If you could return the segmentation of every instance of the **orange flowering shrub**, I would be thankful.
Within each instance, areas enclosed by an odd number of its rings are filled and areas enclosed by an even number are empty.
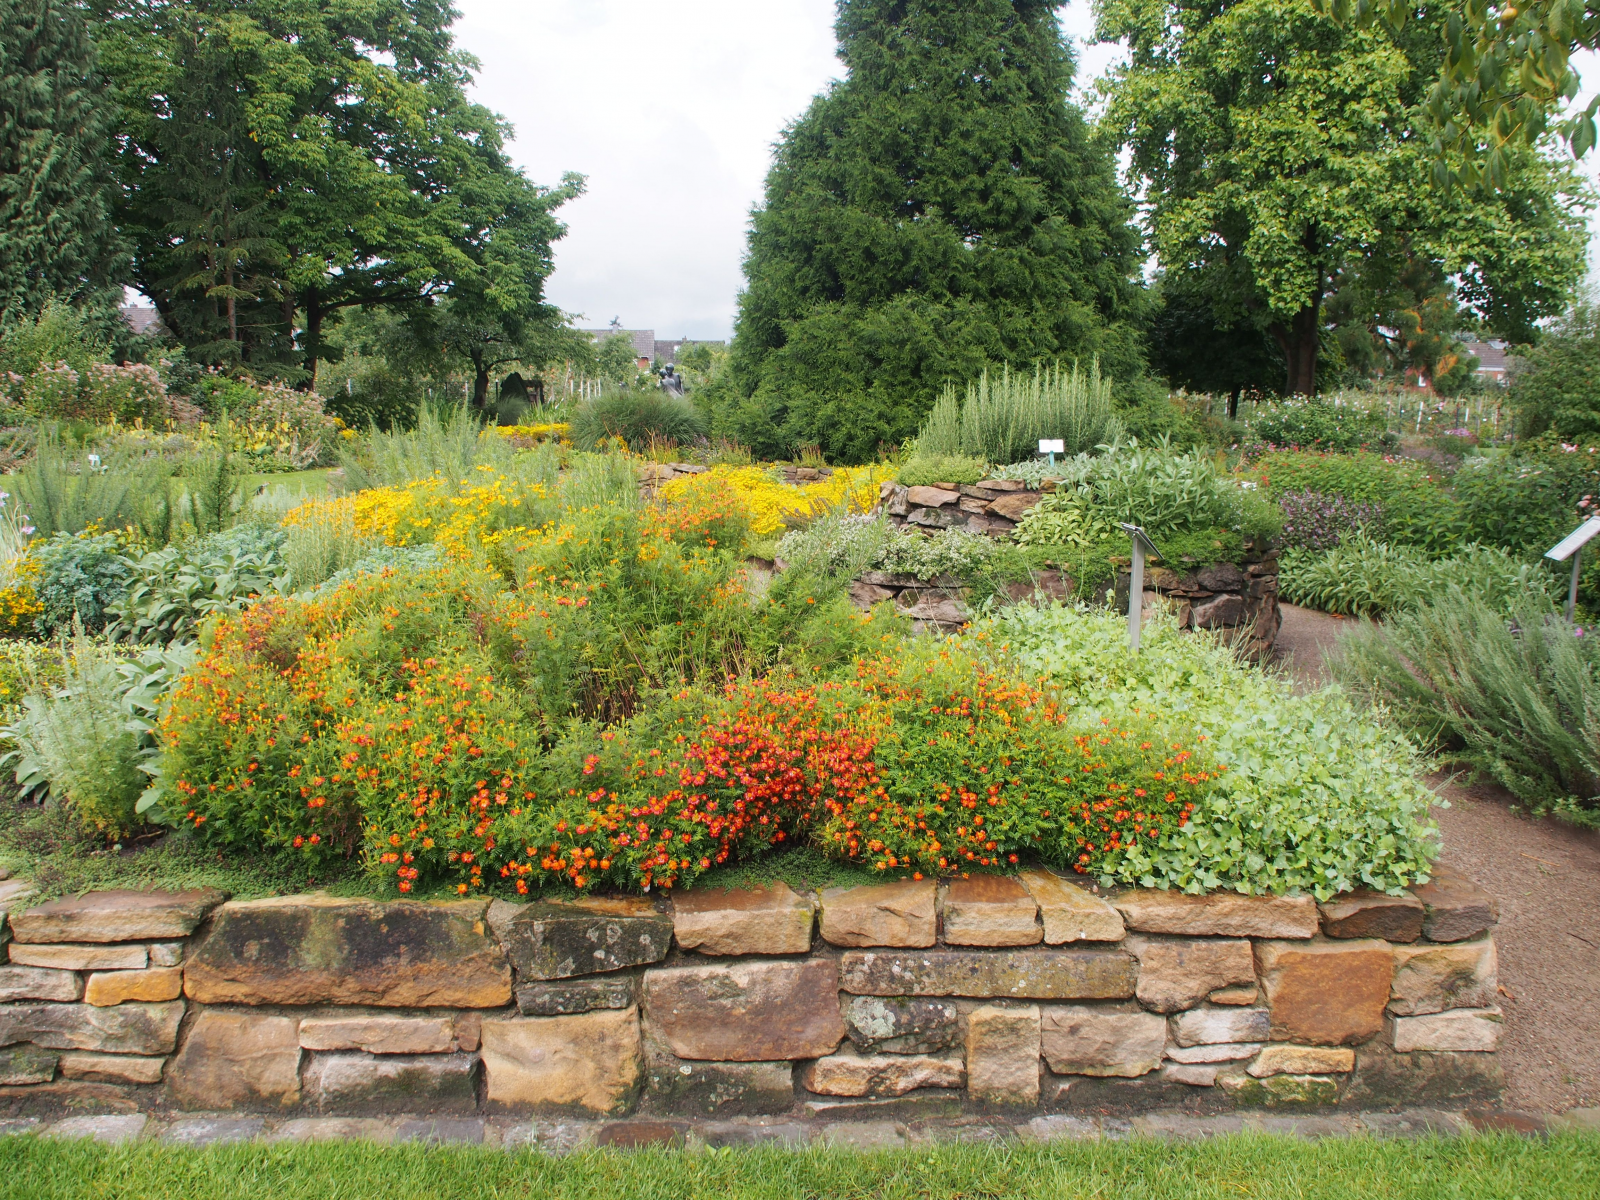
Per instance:
[[[649,509],[647,528],[685,544],[711,547],[722,546],[735,552],[741,548],[752,527],[752,514],[746,498],[722,477],[706,476],[705,482],[664,497]]]

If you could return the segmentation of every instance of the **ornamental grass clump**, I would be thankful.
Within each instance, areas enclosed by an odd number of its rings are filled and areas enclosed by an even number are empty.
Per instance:
[[[1102,377],[1097,360],[1084,372],[1075,361],[1069,373],[1058,363],[1051,366],[1037,365],[1031,377],[1003,367],[996,378],[986,371],[966,388],[964,400],[958,401],[954,387],[946,387],[917,435],[918,456],[960,456],[998,463],[1017,462],[1037,454],[1040,439],[1061,439],[1069,456],[1118,440],[1124,428],[1115,414],[1111,396],[1111,379]]]

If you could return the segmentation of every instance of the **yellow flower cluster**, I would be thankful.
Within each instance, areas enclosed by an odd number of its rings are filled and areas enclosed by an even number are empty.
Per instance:
[[[25,550],[15,559],[0,565],[0,576],[5,579],[0,588],[0,634],[12,634],[30,632],[34,617],[43,611],[43,605],[37,598],[33,583],[39,572],[38,564]]]
[[[492,430],[504,438],[534,442],[548,440],[554,440],[563,444],[567,444],[570,426],[567,422],[526,425],[496,426]]]
[[[877,503],[880,483],[895,478],[897,467],[882,463],[868,466],[835,469],[830,477],[798,485],[786,484],[776,470],[752,466],[715,466],[703,473],[672,480],[661,488],[660,499],[671,501],[692,499],[704,489],[732,488],[748,508],[754,534],[766,536],[782,531],[789,516],[814,517],[835,511],[865,512]]]

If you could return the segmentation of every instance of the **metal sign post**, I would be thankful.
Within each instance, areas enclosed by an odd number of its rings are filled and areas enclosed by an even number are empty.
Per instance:
[[[1142,616],[1142,599],[1145,555],[1160,557],[1159,552],[1140,526],[1121,522],[1121,528],[1129,534],[1132,544],[1132,562],[1130,574],[1129,603],[1128,613],[1130,648],[1134,653],[1140,649],[1140,632]]]
[[[1566,620],[1573,620],[1581,566],[1581,552],[1586,543],[1600,533],[1600,515],[1590,518],[1545,554],[1546,558],[1556,562],[1571,560],[1572,566],[1567,603],[1565,607]]]
[[[1064,452],[1064,439],[1040,439],[1038,443],[1039,453],[1049,455],[1049,465],[1053,469],[1055,465],[1055,454]]]

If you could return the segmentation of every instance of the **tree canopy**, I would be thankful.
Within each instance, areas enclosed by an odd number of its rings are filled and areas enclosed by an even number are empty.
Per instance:
[[[946,382],[966,383],[988,363],[1099,356],[1104,369],[1123,377],[1141,369],[1138,239],[1110,157],[1066,98],[1074,67],[1056,21],[1054,0],[839,0],[836,30],[847,77],[820,96],[784,134],[767,180],[764,206],[753,215],[732,363],[716,424],[767,455],[814,443],[839,460],[860,460],[911,435]]]
[[[1344,293],[1342,319],[1377,329],[1392,311],[1396,280],[1457,278],[1457,297],[1469,315],[1514,340],[1532,336],[1533,322],[1562,310],[1583,271],[1582,187],[1570,170],[1526,146],[1515,149],[1504,189],[1491,194],[1432,186],[1430,145],[1416,130],[1420,104],[1440,67],[1438,28],[1416,21],[1404,31],[1342,26],[1298,0],[1097,0],[1097,35],[1105,40],[1128,39],[1131,59],[1106,82],[1107,123],[1131,150],[1133,172],[1147,197],[1152,241],[1169,283],[1209,297],[1216,326],[1227,329],[1247,320],[1274,337],[1286,359],[1285,391],[1311,394],[1327,335],[1324,302],[1331,293]]]

